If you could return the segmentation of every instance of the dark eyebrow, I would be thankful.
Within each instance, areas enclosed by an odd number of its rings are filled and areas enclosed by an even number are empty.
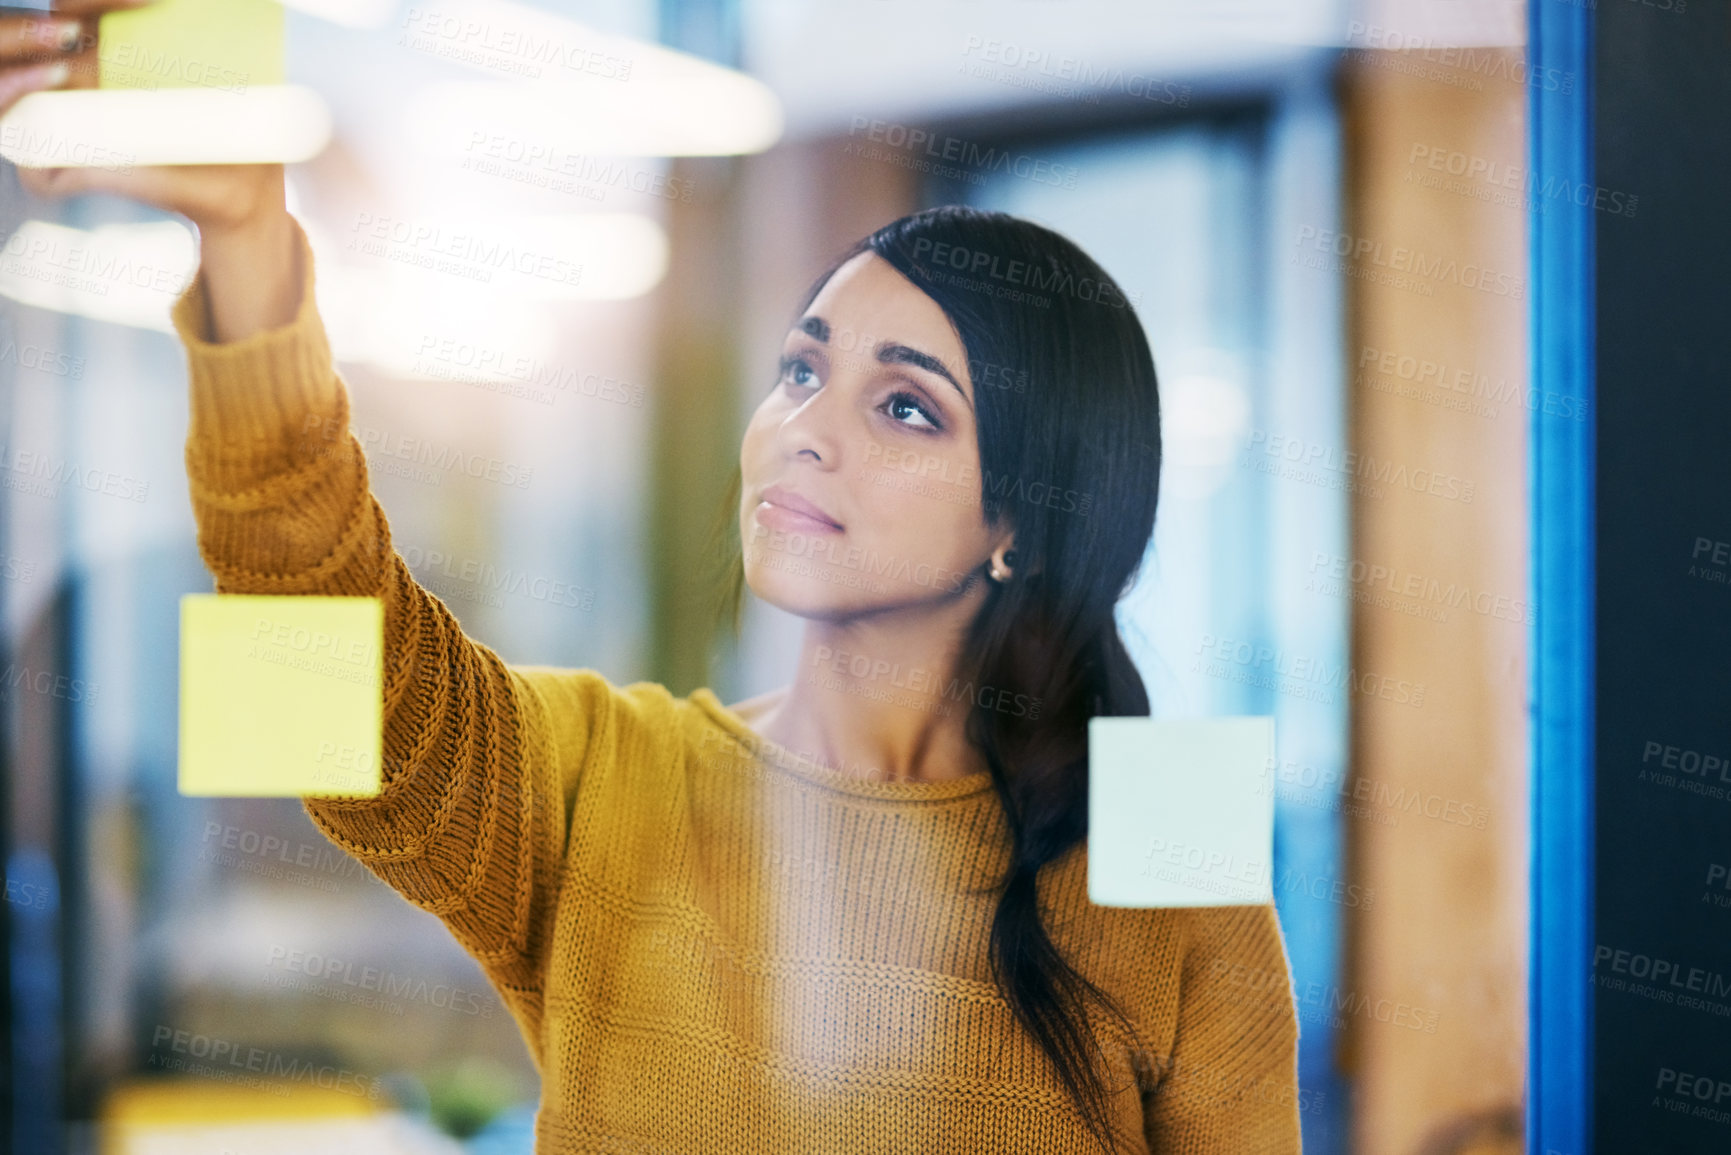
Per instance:
[[[890,342],[879,343],[875,351],[876,359],[883,364],[910,364],[942,377],[950,382],[964,400],[968,401],[967,395],[955,377],[940,360],[930,355],[902,344]]]
[[[947,379],[972,409],[972,403],[956,378],[939,359],[908,346],[894,342],[880,342],[873,353],[880,364],[909,364]],[[817,315],[809,315],[800,319],[795,328],[821,343],[828,344],[831,330],[827,321]]]

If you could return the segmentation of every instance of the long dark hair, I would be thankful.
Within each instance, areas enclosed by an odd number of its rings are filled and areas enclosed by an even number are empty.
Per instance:
[[[860,240],[817,279],[800,308],[801,315],[838,267],[867,250],[891,264],[942,308],[963,341],[974,383],[984,516],[994,528],[1007,520],[1016,532],[1012,580],[988,583],[990,592],[965,641],[959,677],[997,693],[1025,694],[1039,707],[1019,715],[978,705],[968,714],[967,736],[985,758],[1012,837],[1012,854],[989,937],[994,977],[1019,1021],[1046,1054],[1092,1133],[1111,1150],[1104,1081],[1093,1060],[1098,1047],[1086,1015],[1092,1000],[1134,1036],[1134,1029],[1110,997],[1063,958],[1040,919],[1036,881],[1039,871],[1081,841],[1087,832],[1087,723],[1090,716],[1148,715],[1147,691],[1120,638],[1114,612],[1140,565],[1153,531],[1160,465],[1159,405],[1154,362],[1140,323],[1117,284],[1073,242],[1048,229],[1008,214],[944,205],[904,217]],[[736,622],[743,571],[734,563],[729,594]]]

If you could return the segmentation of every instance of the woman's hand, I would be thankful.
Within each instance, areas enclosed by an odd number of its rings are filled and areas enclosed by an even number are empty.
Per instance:
[[[99,192],[133,199],[189,218],[199,230],[213,339],[230,342],[292,321],[300,302],[300,273],[292,225],[286,206],[282,165],[243,165],[116,167],[19,168],[20,183],[33,195],[47,198]],[[0,16],[0,116],[29,93],[56,88],[94,88],[98,81],[97,19],[103,12],[140,7],[152,0],[61,0],[51,13]]]

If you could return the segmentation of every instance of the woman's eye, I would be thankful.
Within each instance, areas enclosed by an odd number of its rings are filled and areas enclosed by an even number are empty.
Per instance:
[[[900,392],[891,396],[886,405],[887,412],[895,421],[917,428],[928,428],[937,429],[939,425],[927,408],[913,393]]]
[[[795,356],[783,356],[780,362],[780,381],[801,388],[813,388],[819,383],[815,370],[804,358]]]

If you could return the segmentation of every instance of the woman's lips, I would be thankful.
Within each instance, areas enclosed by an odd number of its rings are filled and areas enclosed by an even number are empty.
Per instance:
[[[842,533],[842,527],[830,517],[824,509],[803,495],[779,485],[770,485],[759,493],[760,502],[756,510],[760,523],[774,529],[811,534]]]
[[[756,515],[759,523],[771,529],[809,534],[839,534],[843,532],[842,528],[825,519],[779,505],[765,499],[756,508]]]

